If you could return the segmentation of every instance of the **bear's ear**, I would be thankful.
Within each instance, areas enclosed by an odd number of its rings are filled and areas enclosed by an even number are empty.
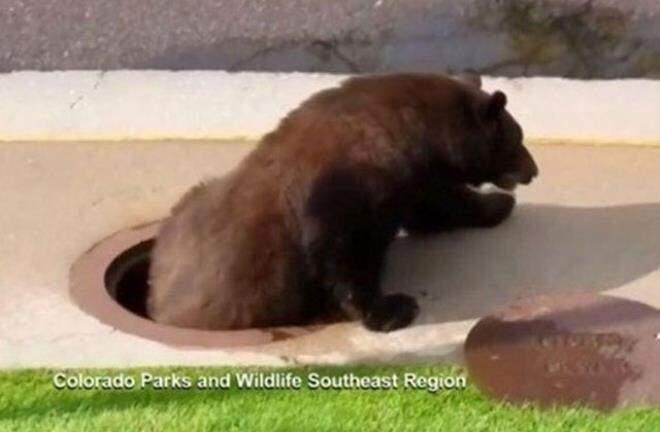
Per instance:
[[[460,74],[455,77],[458,80],[467,84],[475,87],[478,89],[482,89],[482,82],[481,77],[477,73],[471,72],[465,72]]]
[[[482,108],[482,115],[484,119],[488,120],[492,120],[497,119],[501,115],[505,108],[507,103],[507,99],[506,95],[502,92],[498,90],[493,93],[486,101]]]

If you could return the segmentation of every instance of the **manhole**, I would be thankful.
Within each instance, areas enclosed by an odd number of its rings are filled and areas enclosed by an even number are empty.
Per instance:
[[[145,308],[149,262],[149,257],[159,225],[159,221],[118,232],[103,240],[86,252],[73,264],[70,274],[70,289],[73,300],[82,310],[118,330],[174,346],[185,347],[216,348],[258,345],[305,335],[320,330],[325,324],[312,325],[301,327],[285,327],[228,331],[213,331],[174,327],[159,324],[147,318]]]
[[[470,377],[480,389],[495,397],[512,402],[534,402],[543,406],[564,405],[584,405],[605,410],[629,406],[660,406],[660,311],[642,303],[601,295],[584,294],[564,297],[546,296],[519,302],[479,321],[469,333],[465,346],[465,356]]]

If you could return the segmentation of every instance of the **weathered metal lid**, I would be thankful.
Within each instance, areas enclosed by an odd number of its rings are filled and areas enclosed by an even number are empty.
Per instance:
[[[543,406],[562,405],[584,405],[602,409],[610,409],[628,406],[660,405],[660,311],[645,304],[603,295],[583,294],[568,296],[541,297],[516,303],[479,321],[469,333],[465,346],[466,361],[470,377],[479,388],[492,396],[513,402],[535,402]]]

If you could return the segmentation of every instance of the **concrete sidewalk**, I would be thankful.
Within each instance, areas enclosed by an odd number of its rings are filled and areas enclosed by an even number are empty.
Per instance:
[[[188,187],[205,177],[223,174],[240,160],[253,145],[206,142],[47,143],[0,143],[0,279],[0,367],[55,366],[125,366],[163,364],[271,364],[368,361],[460,360],[460,345],[474,320],[496,307],[521,296],[589,290],[602,291],[660,306],[660,148],[533,145],[531,149],[541,168],[541,177],[530,187],[519,189],[519,207],[510,221],[494,230],[468,230],[422,240],[398,239],[391,252],[385,279],[386,290],[408,291],[420,300],[422,312],[416,326],[386,335],[369,333],[356,324],[338,324],[304,337],[236,351],[176,349],[116,331],[77,309],[68,296],[68,271],[74,260],[95,242],[120,229],[161,218]]]

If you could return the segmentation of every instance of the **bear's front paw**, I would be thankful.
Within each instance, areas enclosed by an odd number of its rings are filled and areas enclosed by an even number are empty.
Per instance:
[[[416,300],[408,295],[400,294],[393,294],[384,296],[375,301],[367,313],[363,320],[364,325],[372,331],[387,332],[402,328],[408,326],[418,316],[419,308]]]
[[[500,224],[510,216],[515,206],[516,201],[514,196],[506,193],[493,192],[483,196],[481,202],[482,206],[481,219],[480,225],[484,227],[493,227]]]

